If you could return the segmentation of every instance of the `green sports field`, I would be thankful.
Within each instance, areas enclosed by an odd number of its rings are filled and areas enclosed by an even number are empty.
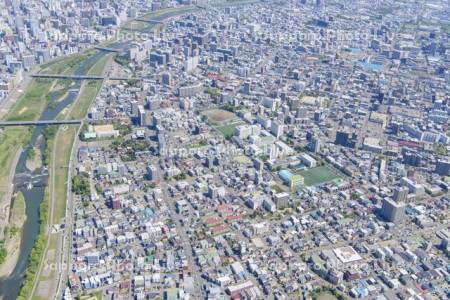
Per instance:
[[[234,135],[235,129],[238,126],[244,124],[244,122],[238,121],[239,122],[228,123],[230,124],[219,126],[215,126],[215,130],[216,129],[226,138],[230,138]]]
[[[312,186],[327,182],[340,177],[336,172],[325,166],[320,166],[322,167],[318,167],[300,171],[295,173],[304,177],[304,184],[307,186]]]

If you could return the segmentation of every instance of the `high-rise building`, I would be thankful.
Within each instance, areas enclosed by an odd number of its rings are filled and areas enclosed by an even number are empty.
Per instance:
[[[404,202],[396,202],[393,200],[389,198],[384,198],[382,201],[381,215],[386,221],[396,223],[402,223],[405,219],[405,210],[406,206]]]
[[[199,62],[199,57],[197,56],[193,56],[195,57],[189,57],[186,61],[184,65],[184,71],[188,73],[190,73],[194,71],[197,67]]]
[[[450,161],[438,160],[436,165],[435,172],[440,175],[443,176],[449,176],[450,174]]]
[[[146,112],[143,106],[141,105],[139,105],[138,108],[138,121],[140,126],[148,126]]]
[[[321,122],[322,118],[322,112],[320,111],[316,111],[314,114],[314,121],[318,123]]]
[[[304,107],[299,107],[296,111],[296,118],[306,118],[307,114],[307,109]]]
[[[299,108],[301,104],[301,100],[300,99],[296,97],[297,98],[293,98],[289,100],[290,108],[291,111],[295,111]]]
[[[212,168],[214,165],[214,157],[212,156],[207,156],[206,159],[205,164],[207,168]]]
[[[261,160],[257,158],[254,158],[253,161],[254,167],[258,172],[262,172],[264,166],[264,162]]]
[[[357,137],[355,133],[351,133],[348,131],[344,130],[340,130],[336,132],[335,144],[340,145],[351,148],[355,148],[357,143]]]
[[[407,187],[403,186],[404,187],[398,187],[394,189],[393,199],[397,202],[406,202],[408,193],[409,193],[409,189]]]
[[[165,65],[167,61],[166,55],[157,53],[151,53],[149,58],[150,62],[154,62],[160,65]]]
[[[158,178],[158,171],[156,167],[152,165],[150,165],[149,167],[148,165],[147,171],[148,179],[154,181],[152,180],[157,180]]]
[[[208,188],[208,197],[212,198],[213,199],[217,197],[218,195],[218,189],[217,187],[213,185],[209,185]]]
[[[162,75],[162,83],[165,85],[170,86],[172,83],[172,75],[170,73],[166,72],[165,71]]]
[[[277,209],[280,209],[288,206],[289,202],[289,193],[283,192],[279,193],[278,193],[273,196],[274,203],[276,204]]]
[[[249,95],[251,92],[251,86],[250,82],[244,82],[243,89],[243,93]]]
[[[420,166],[422,159],[422,158],[421,154],[417,153],[417,151],[407,148],[403,148],[402,151],[403,160],[405,164],[412,166],[416,166],[416,167]]]
[[[273,121],[271,124],[271,133],[278,138],[283,134],[284,126],[283,124],[278,121]]]

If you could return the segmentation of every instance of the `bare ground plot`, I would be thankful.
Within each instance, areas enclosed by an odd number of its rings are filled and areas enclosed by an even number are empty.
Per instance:
[[[41,281],[38,286],[37,289],[36,293],[36,297],[44,299],[48,299],[50,298],[50,294],[51,288],[50,290],[51,284],[51,280],[46,280],[48,281]]]
[[[219,109],[212,109],[210,110],[204,111],[203,114],[207,117],[210,122],[215,123],[221,123],[229,121],[235,118],[237,116],[233,113],[225,110]]]
[[[317,300],[336,300],[337,298],[333,295],[329,293],[325,292],[322,293],[317,296]]]

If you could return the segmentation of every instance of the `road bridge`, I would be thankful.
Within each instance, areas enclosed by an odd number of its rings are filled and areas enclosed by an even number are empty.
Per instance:
[[[39,120],[35,121],[1,121],[0,123],[0,127],[17,126],[37,126],[52,125],[73,124],[81,124],[83,120]]]
[[[97,50],[109,52],[115,52],[117,53],[122,51],[119,49],[110,48],[97,46],[95,47],[93,47]]]
[[[150,20],[139,18],[137,19],[135,19],[135,21],[148,23],[151,24],[164,24],[164,22],[162,21],[154,20]]]
[[[110,77],[91,75],[71,75],[51,74],[32,74],[31,77],[35,78],[56,79],[62,79],[83,80],[133,80],[141,80],[140,78],[132,77],[133,78],[121,77]]]

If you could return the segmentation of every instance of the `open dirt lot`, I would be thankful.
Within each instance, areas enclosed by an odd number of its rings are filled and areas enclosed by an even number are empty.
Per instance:
[[[228,121],[234,118],[235,116],[235,114],[231,112],[225,110],[219,109],[211,109],[213,110],[208,110],[203,112],[204,115],[212,122],[216,123],[220,123]]]

